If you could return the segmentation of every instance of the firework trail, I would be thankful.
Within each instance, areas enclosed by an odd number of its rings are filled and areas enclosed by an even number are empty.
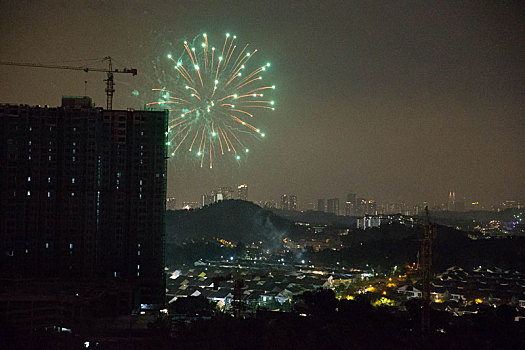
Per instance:
[[[257,110],[274,110],[274,101],[266,98],[265,94],[275,89],[275,85],[267,86],[261,85],[262,75],[270,66],[269,62],[250,71],[247,66],[257,50],[249,48],[249,44],[237,45],[235,36],[226,35],[220,48],[210,47],[206,33],[202,35],[202,43],[196,44],[198,37],[190,44],[184,41],[184,52],[176,59],[169,53],[166,60],[173,64],[174,86],[151,89],[159,94],[159,100],[146,104],[151,107],[158,106],[169,109],[170,113],[168,132],[169,155],[174,156],[179,152],[190,152],[200,159],[200,167],[207,166],[212,169],[214,160],[217,156],[229,156],[238,161],[243,153],[248,153],[247,143],[250,137],[265,138],[265,133],[251,123]]]

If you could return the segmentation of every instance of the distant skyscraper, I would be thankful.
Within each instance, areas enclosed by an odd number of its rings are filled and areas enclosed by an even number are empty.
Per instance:
[[[201,200],[202,198],[201,205],[204,206],[217,202],[216,201],[216,195],[213,191],[209,194],[203,194]]]
[[[454,210],[456,199],[456,192],[454,191],[449,191],[447,206],[447,210],[451,211]]]
[[[337,215],[339,215],[339,198],[333,198],[327,200],[327,212],[330,213]]]
[[[297,205],[297,199],[296,195],[292,194],[290,194],[289,197],[289,206],[288,204],[289,210],[296,211],[297,211],[298,206]]]
[[[239,185],[237,189],[238,189],[238,199],[246,201],[248,200],[248,186],[245,184],[241,184],[243,185]]]
[[[281,209],[284,210],[289,210],[288,194],[283,194],[281,197]]]
[[[349,193],[348,195],[347,193],[347,198],[345,204],[345,215],[348,216],[355,216],[356,214],[356,205],[357,207],[356,198],[356,194],[354,193]]]
[[[121,281],[137,286],[136,303],[163,303],[164,295],[164,217],[166,205],[166,149],[167,113],[158,111],[108,111],[91,107],[91,98],[63,98],[63,107],[51,108],[32,107],[20,105],[0,105],[0,207],[0,264],[3,273],[21,273],[33,276],[59,278],[81,277],[86,283],[110,279],[114,283]]]
[[[317,202],[317,211],[325,212],[324,211],[326,210],[325,205],[325,199],[318,199]]]
[[[367,211],[367,201],[363,198],[357,198],[356,201],[357,204],[355,210],[356,208],[356,216],[364,216]]]
[[[377,206],[375,201],[373,200],[368,200],[366,204],[366,209],[365,213],[369,215],[377,215]]]
[[[218,194],[220,194],[222,198],[220,200],[225,200],[234,199],[234,191],[232,187],[230,186],[224,186],[218,188]],[[218,197],[217,200],[219,200],[220,199]]]
[[[298,208],[296,195],[292,194],[283,194],[281,197],[281,207],[279,207],[283,210],[289,210],[296,211]]]

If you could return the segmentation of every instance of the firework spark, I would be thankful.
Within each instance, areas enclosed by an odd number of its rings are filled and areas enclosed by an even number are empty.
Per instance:
[[[265,93],[275,89],[275,85],[267,86],[261,85],[262,75],[270,66],[270,62],[249,71],[246,66],[258,50],[249,48],[249,44],[237,45],[235,36],[226,35],[221,48],[210,47],[207,35],[202,33],[203,42],[199,44],[184,42],[184,51],[177,60],[171,54],[167,55],[168,62],[172,63],[176,83],[169,89],[165,87],[151,89],[160,95],[157,101],[148,103],[148,106],[160,105],[169,109],[170,117],[168,132],[170,155],[174,156],[179,152],[187,151],[199,158],[201,168],[205,165],[213,168],[214,157],[229,155],[240,161],[242,153],[247,154],[249,150],[246,145],[248,137],[264,138],[265,134],[251,122],[257,110],[275,110],[274,101],[266,98]]]

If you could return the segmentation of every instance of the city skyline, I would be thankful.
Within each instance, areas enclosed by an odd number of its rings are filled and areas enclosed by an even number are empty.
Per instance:
[[[473,198],[466,198],[459,193],[456,197],[456,191],[452,190],[442,195],[441,200],[435,201],[428,201],[408,202],[401,199],[383,200],[378,200],[374,197],[365,197],[359,193],[349,193],[315,199],[298,197],[294,194],[283,193],[277,198],[269,197],[257,198],[247,197],[248,184],[234,185],[224,185],[205,190],[197,199],[188,198],[167,197],[167,209],[172,210],[185,209],[187,204],[192,208],[202,207],[222,200],[239,199],[251,202],[265,208],[282,209],[289,210],[289,196],[293,196],[294,208],[298,211],[322,211],[343,216],[358,216],[363,214],[355,209],[364,200],[364,213],[373,214],[405,213],[410,215],[419,213],[426,205],[432,210],[461,211],[484,210],[486,211],[501,210],[507,208],[519,208],[523,207],[523,201],[517,198],[502,200],[494,202],[481,202]],[[247,193],[241,196],[241,189]],[[225,188],[227,195],[222,195]],[[236,195],[234,192],[236,187],[238,191]],[[332,200],[331,209],[328,204]],[[288,205],[283,204],[285,201]]]
[[[524,127],[523,72],[519,49],[523,44],[519,3],[494,4],[467,2],[460,4],[447,3],[395,4],[334,2],[326,3],[276,2],[254,3],[232,2],[132,4],[122,2],[78,4],[45,1],[36,3],[22,1],[15,5],[2,4],[0,14],[1,45],[9,49],[0,55],[0,61],[45,63],[74,61],[70,65],[90,65],[86,59],[111,55],[117,66],[138,68],[138,77],[116,77],[115,107],[120,109],[131,108],[141,109],[150,98],[148,89],[156,87],[153,63],[167,54],[166,48],[205,32],[219,37],[230,31],[252,45],[273,65],[268,79],[276,85],[276,111],[258,119],[267,137],[250,148],[250,156],[238,164],[202,169],[182,158],[169,160],[168,197],[198,201],[202,192],[219,186],[249,184],[251,200],[278,199],[284,193],[295,193],[301,206],[321,198],[340,198],[340,212],[347,193],[353,192],[380,202],[447,202],[447,193],[453,189],[459,197],[487,203],[524,199],[525,191],[521,177],[525,170],[525,161],[520,151],[524,145],[521,131]],[[62,95],[90,95],[99,106],[105,103],[103,74],[0,66],[0,73],[4,83],[0,88],[0,102],[58,106]]]

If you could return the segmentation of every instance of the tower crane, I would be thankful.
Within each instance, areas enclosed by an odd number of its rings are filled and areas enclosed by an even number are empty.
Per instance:
[[[86,72],[92,71],[99,72],[107,72],[107,79],[103,80],[106,82],[106,89],[105,89],[107,100],[107,110],[111,110],[112,108],[113,95],[115,91],[114,86],[114,81],[113,77],[114,73],[125,73],[132,74],[133,76],[137,75],[137,69],[131,68],[113,69],[112,63],[112,59],[109,55],[103,59],[108,62],[108,69],[96,68],[92,68],[80,66],[66,66],[50,64],[26,63],[14,62],[0,61],[0,65],[7,65],[16,66],[31,67],[44,68],[57,69],[76,70],[80,70]]]
[[[426,221],[421,242],[420,255],[420,261],[419,268],[421,272],[421,277],[423,286],[422,289],[422,310],[421,327],[422,335],[425,336],[428,334],[430,327],[430,282],[431,276],[432,254],[432,242],[437,234],[437,226],[430,221],[428,206],[426,205],[425,210]]]

